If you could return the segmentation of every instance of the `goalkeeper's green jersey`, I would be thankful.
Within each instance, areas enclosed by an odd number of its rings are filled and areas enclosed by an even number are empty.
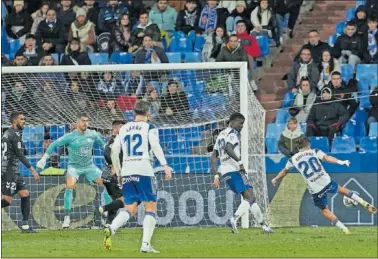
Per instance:
[[[46,152],[49,156],[57,147],[66,146],[68,149],[68,166],[76,168],[83,168],[93,164],[93,159],[92,152],[94,143],[98,144],[103,149],[106,143],[104,141],[102,136],[96,131],[87,129],[82,135],[76,129],[72,132],[66,134],[51,144],[48,148]]]

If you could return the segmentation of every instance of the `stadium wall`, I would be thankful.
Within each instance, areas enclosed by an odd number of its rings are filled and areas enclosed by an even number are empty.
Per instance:
[[[159,203],[158,224],[162,226],[178,227],[187,226],[209,226],[224,225],[240,200],[224,188],[223,182],[223,188],[216,190],[211,186],[212,178],[209,165],[204,157],[169,157],[167,161],[174,159],[181,159],[182,168],[173,168],[176,173],[174,181],[163,186],[158,186],[158,195],[161,199]],[[306,190],[306,186],[298,173],[289,174],[282,182],[278,188],[271,187],[270,181],[274,176],[285,164],[285,159],[277,156],[267,156],[267,170],[268,190],[270,202],[270,221],[273,226],[304,226],[308,225],[329,226],[329,222],[324,220],[319,210],[314,206],[310,195]],[[64,215],[63,204],[64,182],[64,176],[43,176],[40,183],[36,184],[33,178],[26,176],[25,180],[31,193],[33,226],[37,228],[60,228]],[[376,205],[378,196],[377,154],[357,154],[337,154],[338,158],[351,160],[353,164],[350,168],[326,165],[326,169],[339,184],[357,192],[366,200]],[[73,227],[87,227],[100,225],[99,217],[93,213],[94,206],[98,206],[102,189],[94,185],[90,185],[81,180],[75,192],[74,208],[72,216],[74,222]],[[372,216],[360,207],[347,208],[343,205],[341,196],[337,194],[333,195],[329,194],[328,203],[331,209],[335,211],[340,219],[348,225],[377,225],[377,216]],[[18,197],[8,210],[2,210],[2,228],[7,229],[15,229],[21,220]],[[129,227],[141,226],[144,212],[140,210],[136,219],[130,222]],[[159,184],[162,176],[157,175]],[[159,171],[158,166],[155,171]],[[195,169],[200,167],[200,171]]]

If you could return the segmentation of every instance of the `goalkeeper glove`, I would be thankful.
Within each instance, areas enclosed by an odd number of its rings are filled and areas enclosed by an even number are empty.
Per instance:
[[[345,166],[349,167],[351,163],[350,162],[349,160],[339,160],[338,159],[337,164],[341,165],[345,165]]]
[[[42,169],[44,169],[46,164],[47,158],[48,160],[48,155],[46,154],[44,154],[42,158],[37,162],[37,168]]]

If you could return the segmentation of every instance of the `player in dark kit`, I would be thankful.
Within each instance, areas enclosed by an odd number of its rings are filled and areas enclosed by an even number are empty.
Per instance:
[[[115,137],[118,135],[119,129],[126,123],[123,121],[119,121],[117,120],[112,122],[112,135],[110,139],[104,149],[104,156],[105,160],[104,169],[102,176],[102,179],[108,193],[114,201],[104,206],[99,208],[100,213],[104,215],[107,211],[107,220],[106,225],[111,224],[117,213],[118,209],[124,208],[122,187],[113,169],[111,157],[111,148],[114,142]],[[120,156],[120,161],[122,161],[122,153]]]
[[[24,145],[21,138],[21,131],[24,129],[25,119],[21,112],[13,112],[10,117],[11,124],[11,128],[5,131],[2,137],[2,148],[1,181],[1,190],[2,194],[1,207],[4,208],[12,204],[13,196],[17,193],[21,198],[21,210],[23,218],[21,230],[25,233],[36,233],[29,225],[28,222],[30,211],[30,197],[29,192],[26,188],[24,180],[19,174],[19,161],[21,161],[31,172],[34,177],[35,181],[39,182],[39,176],[35,169],[30,165],[24,154]]]

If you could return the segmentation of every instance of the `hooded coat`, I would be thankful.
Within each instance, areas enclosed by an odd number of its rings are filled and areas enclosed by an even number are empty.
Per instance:
[[[287,126],[286,126],[284,131],[281,133],[280,138],[278,142],[278,148],[281,153],[288,157],[290,157],[294,155],[294,154],[298,152],[298,149],[296,144],[296,140],[300,137],[304,135],[304,134],[299,126],[298,125],[297,129],[293,131],[289,130]]]

